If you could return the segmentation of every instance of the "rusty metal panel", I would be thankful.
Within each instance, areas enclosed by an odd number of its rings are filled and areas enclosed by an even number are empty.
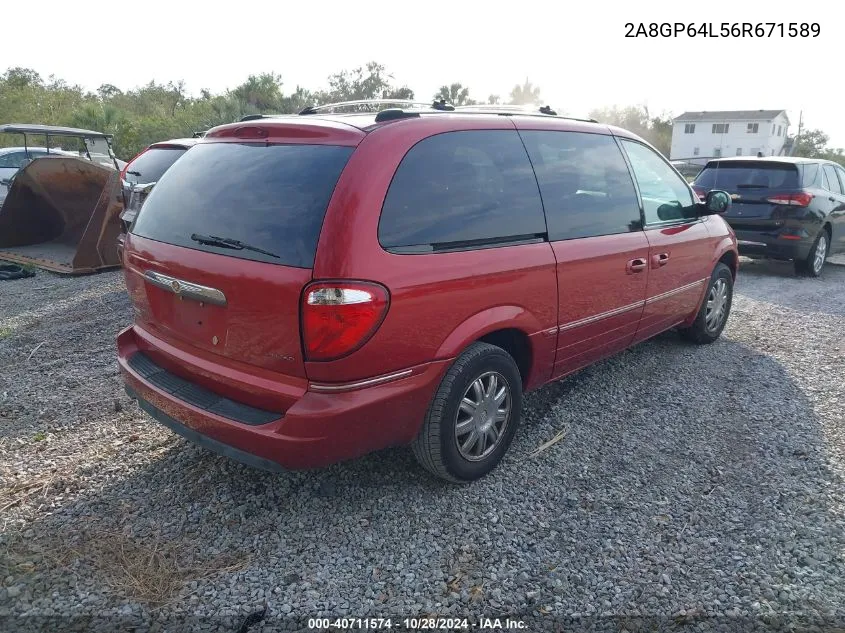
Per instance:
[[[79,274],[120,266],[117,243],[120,227],[119,215],[122,209],[118,171],[75,157],[45,157],[34,160],[17,174],[0,209],[0,259],[33,265],[57,272]]]

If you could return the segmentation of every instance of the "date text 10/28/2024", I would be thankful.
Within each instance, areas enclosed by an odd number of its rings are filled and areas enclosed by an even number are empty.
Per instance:
[[[820,36],[820,23],[787,23],[775,22],[753,23],[742,22],[732,23],[699,23],[665,22],[663,23],[625,23],[625,37],[636,38],[669,38],[673,37],[738,38],[746,37],[755,38],[814,38]]]

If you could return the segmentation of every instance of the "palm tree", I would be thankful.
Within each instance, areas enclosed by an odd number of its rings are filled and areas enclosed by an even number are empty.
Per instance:
[[[435,101],[443,99],[447,102],[455,106],[470,105],[477,103],[469,97],[469,88],[463,86],[460,82],[456,82],[449,85],[443,85],[434,96]]]
[[[535,86],[526,78],[524,84],[514,86],[510,94],[510,103],[516,105],[530,105],[540,103],[540,88]]]

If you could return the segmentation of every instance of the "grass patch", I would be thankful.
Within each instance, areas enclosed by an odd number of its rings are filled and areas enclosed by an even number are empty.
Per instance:
[[[10,337],[11,336],[13,332],[12,328],[8,327],[0,327],[0,340],[3,340]]]
[[[124,598],[154,607],[160,607],[172,603],[179,595],[187,582],[212,577],[217,574],[237,572],[247,567],[251,559],[247,554],[235,552],[205,560],[199,558],[203,547],[188,539],[166,540],[160,537],[137,539],[117,531],[66,527],[59,531],[45,529],[33,537],[25,538],[19,533],[7,539],[0,560],[0,574],[7,575],[27,574],[46,567],[65,570],[76,575],[84,574],[101,581],[105,590]]]

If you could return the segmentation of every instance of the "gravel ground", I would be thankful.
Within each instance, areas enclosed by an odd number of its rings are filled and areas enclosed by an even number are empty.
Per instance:
[[[195,448],[147,419],[123,394],[114,357],[113,337],[132,317],[118,272],[68,280],[47,273],[0,285],[0,630],[25,630],[174,630],[267,631],[306,625],[293,619],[323,615],[363,617],[438,615],[524,618],[532,630],[653,630],[689,624],[684,630],[746,630],[764,625],[793,631],[798,623],[845,624],[845,369],[845,266],[829,264],[820,280],[795,279],[789,264],[743,261],[732,315],[722,340],[709,347],[687,346],[671,332],[527,397],[525,421],[505,462],[492,475],[467,487],[448,486],[422,473],[407,450],[392,450],[320,471],[275,475],[258,472]],[[557,436],[562,439],[535,456],[537,447]],[[244,617],[257,611],[265,618],[252,626]]]

